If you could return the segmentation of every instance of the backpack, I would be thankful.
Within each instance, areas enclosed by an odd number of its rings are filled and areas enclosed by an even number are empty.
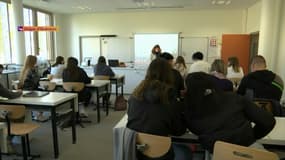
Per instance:
[[[123,95],[118,95],[120,96],[116,97],[114,107],[115,105],[115,111],[122,111],[127,109],[127,100],[125,99]]]

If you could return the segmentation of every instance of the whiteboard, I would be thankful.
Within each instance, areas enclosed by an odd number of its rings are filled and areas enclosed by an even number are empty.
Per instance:
[[[204,56],[204,60],[207,61],[208,55],[208,50],[209,38],[207,37],[181,37],[180,43],[181,41],[181,46],[180,55],[184,57],[185,58],[185,62],[189,64],[189,63],[193,63],[192,58],[193,53],[197,52],[198,51],[202,52]]]
[[[141,33],[143,34],[135,34],[134,37],[134,42],[135,60],[137,64],[147,64],[150,62],[151,58],[151,51],[154,46],[158,44],[163,52],[168,52],[172,54],[172,55],[176,57],[178,55],[179,39],[179,35],[178,33],[172,34],[174,33],[168,34],[145,34]]]
[[[107,38],[101,38],[102,50],[102,54],[105,58],[110,59],[117,59],[121,62],[129,62],[134,60],[134,43],[132,38],[126,37],[109,37]]]
[[[80,53],[81,57],[81,61],[82,63],[85,59],[90,57],[91,59],[91,64],[96,64],[97,62],[98,57],[100,56],[101,48],[100,41],[100,37],[93,36],[89,36],[87,37],[81,37],[81,51]]]

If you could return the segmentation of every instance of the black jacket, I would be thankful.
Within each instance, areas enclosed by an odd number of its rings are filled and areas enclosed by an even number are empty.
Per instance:
[[[3,97],[11,99],[19,97],[22,95],[22,92],[13,92],[4,87],[0,82],[0,96]]]
[[[98,64],[94,66],[94,75],[110,76],[111,77],[115,76],[115,74],[111,68],[112,67],[110,67],[105,64]]]
[[[63,82],[82,82],[86,84],[88,84],[92,81],[91,80],[88,76],[86,72],[81,68],[80,67],[76,67],[76,68],[72,70],[66,69],[63,70]],[[80,102],[84,102],[84,104],[86,107],[89,103],[91,96],[91,92],[86,88],[85,88],[79,93],[78,98]]]
[[[165,105],[161,104],[158,96],[156,96],[156,90],[152,89],[146,89],[142,101],[133,96],[130,97],[128,103],[129,103],[128,112],[128,120],[127,127],[136,131],[156,135],[165,136],[174,135],[179,136],[185,133],[186,129],[185,125],[183,123],[182,118],[183,104],[176,101],[175,94],[174,90],[169,91],[169,104]],[[154,159],[157,160],[174,160],[174,153],[172,147],[165,155]],[[138,160],[151,160],[152,158],[147,157],[138,152],[137,155]]]
[[[186,128],[182,122],[182,116],[183,104],[178,102],[174,98],[174,96],[170,96],[170,105],[164,105],[159,102],[158,97],[155,96],[155,90],[147,90],[144,95],[143,100],[140,100],[133,96],[130,97],[128,103],[129,103],[128,112],[128,120],[127,127],[139,132],[147,133],[157,135],[165,136],[174,135],[178,136],[184,134],[186,130]]]
[[[270,71],[266,70],[260,70],[262,71],[257,71],[250,73],[242,79],[238,89],[237,93],[241,95],[246,95],[247,90],[252,90],[253,92],[253,97],[251,98],[256,98],[273,99],[279,101],[280,101],[282,95],[283,87],[283,83],[280,77],[274,73]]]
[[[88,76],[87,74],[82,68],[78,67],[72,70],[66,69],[64,69],[63,74],[63,82],[82,82],[86,84],[90,83],[91,81],[91,80]]]
[[[213,151],[214,143],[218,140],[240,145],[247,146],[253,144],[256,140],[261,138],[268,134],[273,128],[275,124],[275,120],[273,116],[268,112],[258,107],[254,104],[243,97],[237,95],[233,93],[226,93],[216,93],[206,96],[201,104],[195,108],[190,106],[187,106],[185,115],[187,126],[192,133],[198,135],[200,143],[207,149],[212,152]],[[251,124],[251,121],[255,123],[254,128]]]

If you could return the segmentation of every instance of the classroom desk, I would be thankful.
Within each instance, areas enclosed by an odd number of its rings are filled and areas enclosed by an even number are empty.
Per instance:
[[[118,97],[118,88],[122,87],[121,88],[121,95],[123,95],[124,89],[125,79],[125,75],[115,75],[114,77],[110,77],[111,84],[115,84],[116,93],[116,97]]]
[[[118,96],[118,88],[121,88],[121,92],[122,96],[124,92],[125,76],[125,75],[116,75],[112,77],[110,77],[110,81],[111,85],[115,85],[115,89],[116,97]],[[92,79],[94,78],[94,73],[90,73],[92,74],[88,74],[89,78],[93,78]]]
[[[56,115],[56,109],[57,109],[63,104],[67,103],[71,103],[73,125],[72,126],[72,141],[74,145],[76,142],[76,137],[75,118],[74,114],[77,110],[79,108],[74,106],[78,106],[78,99],[77,94],[71,93],[51,92],[47,95],[42,97],[21,97],[14,99],[4,100],[0,100],[0,104],[15,104],[24,105],[28,108],[32,109],[33,110],[46,110],[51,112],[51,118],[52,134],[53,138],[54,156],[56,158],[58,158],[59,154],[58,136],[57,131],[56,120],[57,122]],[[26,92],[25,90],[24,93]]]
[[[277,145],[281,146],[285,146],[285,117],[275,117],[276,121],[276,124],[272,131],[266,136],[258,141],[259,142],[262,144]],[[184,140],[188,142],[192,142],[190,141],[196,142],[198,141],[198,137],[190,132],[178,137],[172,137],[175,139]],[[125,114],[122,119],[118,122],[114,128],[114,129],[117,128],[124,127],[126,126],[128,117],[127,114]]]
[[[106,96],[109,91],[110,81],[108,80],[92,80],[90,84],[86,84],[85,87],[90,88],[92,90],[94,89],[96,93],[97,113],[97,122],[99,123],[101,118],[100,113],[100,105],[99,107],[100,101],[101,96],[103,100],[103,106],[105,103],[106,107],[106,114],[107,116],[109,112],[108,103],[107,101],[106,103]],[[63,82],[62,79],[53,79],[50,81],[56,83],[57,86],[62,86]]]

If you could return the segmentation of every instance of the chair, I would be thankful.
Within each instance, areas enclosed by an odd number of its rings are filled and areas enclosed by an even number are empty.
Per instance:
[[[109,80],[110,78],[110,76],[98,75],[97,75],[92,78],[95,80]]]
[[[25,115],[25,106],[19,105],[0,105],[1,116],[0,120],[3,121],[5,121],[7,124],[7,129],[8,135],[9,137],[14,136],[19,136],[21,137],[22,149],[23,159],[26,160],[30,157],[35,158],[40,156],[38,155],[31,155],[30,151],[29,134],[39,127],[39,125],[38,124],[28,123],[15,123],[21,119],[24,119]]]
[[[277,101],[269,99],[267,99],[255,98],[254,100],[253,98],[253,102],[259,107],[262,108],[271,113],[275,116],[283,116],[283,113],[281,104]]]
[[[247,147],[242,146],[228,143],[220,141],[217,141],[215,144],[214,148],[213,159],[211,160],[279,160],[278,156],[274,153],[266,151],[253,148]]]
[[[45,90],[50,91],[54,91],[56,87],[56,83],[55,82],[45,81],[41,81],[39,82],[40,86],[41,87]]]
[[[143,133],[139,133],[138,132],[136,141],[137,143],[137,149],[143,153],[141,154],[143,154],[149,157],[154,158],[160,157],[166,154],[169,150],[171,146],[171,138],[169,137],[160,136]]]
[[[79,103],[84,101],[81,97],[80,92],[83,91],[85,84],[81,82],[63,82],[63,87],[66,92],[71,92],[78,93],[78,99]],[[89,120],[82,120],[79,114],[79,110],[77,113],[76,120],[77,118],[77,122],[83,129],[84,127],[82,123],[91,123],[91,121]]]

